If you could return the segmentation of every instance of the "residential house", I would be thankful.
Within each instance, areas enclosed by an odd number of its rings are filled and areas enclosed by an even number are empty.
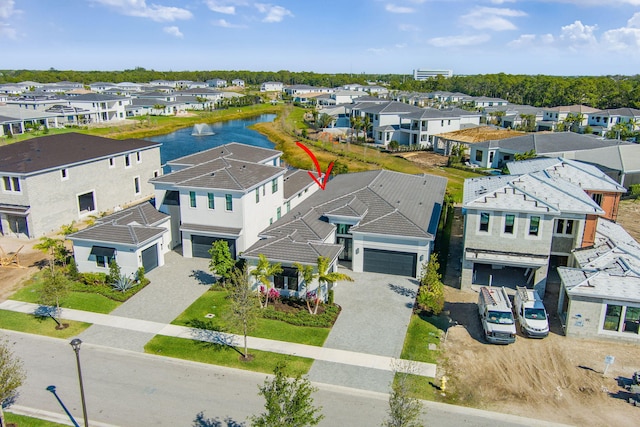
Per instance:
[[[357,272],[368,272],[415,277],[419,277],[432,252],[446,186],[446,178],[428,175],[410,175],[384,170],[339,175],[328,182],[324,191],[319,191],[261,232],[261,239],[245,250],[241,256],[253,269],[261,253],[271,261],[280,263],[284,271],[274,278],[275,286],[288,296],[303,296],[307,292],[317,289],[318,283],[307,284],[302,281],[293,263],[315,266],[320,255],[330,260],[330,271],[335,271],[339,262]],[[326,288],[321,295],[327,295]]]
[[[241,79],[234,79],[231,81],[232,85],[232,86],[244,88],[245,86],[245,81]]]
[[[401,144],[409,145],[408,134],[401,132],[402,117],[409,113],[418,113],[424,111],[423,109],[404,103],[393,101],[387,101],[379,100],[382,102],[359,102],[351,107],[351,117],[359,116],[364,118],[368,118],[371,127],[365,132],[368,137],[373,137],[375,143],[386,145],[392,140],[396,140]]]
[[[509,167],[515,172],[527,172],[520,175],[495,176],[465,179],[463,202],[464,226],[464,249],[462,263],[461,287],[467,288],[473,285],[506,285],[511,287],[529,285],[544,296],[549,269],[555,266],[570,264],[572,251],[577,248],[593,245],[598,216],[615,219],[620,195],[626,190],[593,166],[565,159],[534,159],[526,161],[509,163]]]
[[[616,109],[610,109],[598,111],[588,114],[585,120],[588,120],[588,125],[592,127],[594,133],[602,135],[609,131],[614,130],[614,126],[619,125],[625,125],[629,130],[634,131],[640,127],[640,110],[632,108],[620,108]]]
[[[539,156],[575,158],[577,152],[610,146],[631,144],[627,142],[600,139],[590,135],[579,134],[572,132],[535,132],[516,137],[497,140],[491,140],[477,143],[470,145],[470,162],[484,168],[502,168],[506,163],[515,159],[515,155],[532,152]]]
[[[85,119],[88,123],[99,123],[126,119],[126,106],[130,103],[130,99],[125,97],[103,94],[85,94],[66,98],[66,104],[71,107],[80,108],[86,110]]]
[[[286,94],[293,97],[302,95],[319,94],[323,94],[333,93],[334,89],[322,87],[316,87],[308,85],[291,85],[290,86],[286,86],[283,90]]]
[[[269,81],[267,82],[263,82],[260,87],[260,91],[263,92],[269,92],[273,91],[282,92],[284,87],[283,83],[281,82],[277,82]]]
[[[578,151],[574,153],[574,159],[596,165],[614,180],[629,190],[631,185],[640,184],[640,144],[617,144],[615,145],[589,150]]]
[[[211,87],[218,88],[225,87],[228,85],[226,80],[218,78],[214,78],[214,79],[207,80],[206,82],[210,88]]]
[[[116,84],[111,82],[97,82],[89,84],[89,88],[93,91],[99,93],[101,93],[109,89],[116,87]]]
[[[400,127],[401,132],[408,136],[402,138],[402,141],[408,141],[408,145],[419,145],[423,147],[433,147],[434,136],[438,134],[459,130],[464,127],[479,126],[480,120],[480,114],[459,109],[441,110],[427,108],[400,116],[402,123]]]
[[[583,127],[587,125],[589,115],[601,110],[583,105],[574,104],[574,105],[552,107],[544,109],[543,118],[538,124],[538,130],[555,130],[558,124],[565,122],[569,114],[580,117],[581,120],[578,126]]]
[[[158,209],[171,216],[172,247],[182,243],[184,257],[210,257],[208,251],[215,240],[226,240],[234,258],[258,240],[258,233],[306,198],[318,188],[310,178],[302,181],[295,171],[282,168],[280,158],[282,152],[238,143],[231,143],[167,162],[171,172],[149,181],[154,185]]]
[[[500,98],[485,97],[481,96],[479,97],[472,97],[470,101],[475,107],[479,108],[499,106],[504,106],[508,105],[508,101]]]
[[[34,238],[42,236],[74,221],[84,220],[93,215],[136,203],[149,198],[153,195],[153,187],[147,180],[161,173],[159,143],[135,139],[117,140],[75,133],[69,133],[35,138],[0,147],[0,175],[2,179],[0,198],[0,231],[5,235]]]
[[[27,110],[11,105],[0,106],[0,136],[11,135],[18,135],[27,132],[27,126],[35,127],[54,128],[61,126],[63,121],[59,119],[59,114],[54,112],[35,110]]]
[[[170,217],[156,210],[150,202],[145,202],[97,219],[94,225],[66,236],[73,244],[73,254],[79,272],[88,272],[109,273],[109,263],[114,260],[120,267],[122,274],[134,279],[139,268],[143,268],[148,272],[159,266],[164,265],[164,256],[170,249]]]
[[[561,281],[558,303],[558,312],[566,336],[594,339],[640,342],[640,245],[619,225],[605,219],[599,218],[597,223],[596,238],[593,246],[577,249],[573,252],[574,262],[567,267],[558,267],[557,271]]]

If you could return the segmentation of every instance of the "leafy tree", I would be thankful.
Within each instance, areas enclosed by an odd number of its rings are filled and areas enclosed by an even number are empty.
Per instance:
[[[348,165],[337,160],[334,163],[331,173],[332,175],[345,174],[349,172],[349,170]]]
[[[66,225],[66,224],[61,227],[61,234],[66,237],[67,236],[78,231],[78,229],[75,225],[75,220],[70,223],[71,224]]]
[[[265,412],[257,416],[252,417],[252,425],[259,427],[300,427],[317,425],[324,417],[321,413],[322,408],[314,406],[312,395],[317,389],[312,386],[308,378],[303,378],[299,375],[292,379],[287,378],[285,374],[285,365],[279,363],[274,370],[274,377],[265,379],[264,385],[259,387],[259,394],[265,397]]]
[[[64,244],[64,241],[60,239],[56,239],[48,237],[40,237],[40,243],[34,245],[34,248],[41,251],[46,254],[49,254],[51,257],[49,261],[50,269],[53,270],[56,262],[65,266],[66,262],[66,258],[68,257],[68,252]]]
[[[337,272],[329,272],[330,262],[329,258],[321,256],[317,260],[317,275],[318,285],[315,291],[315,306],[312,314],[317,314],[319,305],[324,298],[322,294],[323,287],[328,287],[330,283],[333,283],[339,281],[354,281],[351,277],[343,273]]]
[[[333,122],[333,117],[325,113],[321,113],[317,120],[318,126],[320,128],[326,128],[330,126]]]
[[[409,381],[410,376],[406,373],[398,373],[396,370],[395,380],[392,385],[392,389],[389,398],[388,418],[382,423],[383,427],[420,427],[423,425],[419,419],[422,413],[423,407],[422,403],[418,399],[411,397],[411,387]]]
[[[59,316],[60,312],[60,304],[69,293],[70,291],[71,284],[68,278],[62,272],[57,269],[51,270],[43,270],[43,278],[42,285],[40,289],[40,303],[47,306],[56,306],[56,315]]]
[[[121,269],[114,257],[113,259],[110,260],[109,265],[109,272],[108,279],[109,283],[114,283],[118,280],[119,280],[122,275],[121,273]]]
[[[12,351],[9,343],[5,338],[0,343],[0,427],[4,427],[6,425],[3,411],[3,407],[14,399],[17,394],[17,390],[23,383],[26,377],[22,361],[15,356]]]
[[[282,268],[280,263],[272,264],[269,261],[263,254],[259,254],[258,262],[256,268],[251,271],[251,275],[254,276],[255,280],[261,284],[259,290],[260,294],[264,294],[264,302],[262,301],[262,297],[260,297],[260,305],[263,309],[267,307],[271,292],[272,282],[271,278],[275,275],[282,272]]]
[[[420,278],[420,286],[416,300],[417,304],[421,309],[431,311],[434,315],[438,315],[444,307],[444,286],[441,280],[441,275],[439,272],[440,265],[437,258],[437,254],[434,253],[423,267],[422,274]]]
[[[522,114],[520,115],[521,119],[521,127],[520,125],[521,130],[525,131],[526,132],[532,132],[535,130],[536,124],[536,116],[533,114]]]
[[[524,153],[517,153],[513,156],[515,161],[520,161],[535,158],[537,155],[535,151],[535,148]]]
[[[232,270],[235,264],[230,252],[229,247],[227,242],[223,240],[218,240],[213,242],[212,246],[208,251],[211,257],[209,265],[210,271],[220,277],[221,281],[225,282],[230,276]]]
[[[391,151],[395,151],[398,150],[399,146],[399,142],[396,140],[391,140],[388,145],[388,147]]]
[[[248,333],[254,328],[257,315],[258,303],[256,293],[251,290],[249,283],[249,275],[245,264],[242,269],[234,268],[230,275],[230,295],[231,304],[228,316],[232,323],[238,325],[241,330],[244,337],[244,347],[243,358],[248,359],[247,337]]]

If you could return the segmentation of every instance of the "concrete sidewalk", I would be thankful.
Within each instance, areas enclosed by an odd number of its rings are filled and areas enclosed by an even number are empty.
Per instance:
[[[248,348],[315,359],[316,360],[344,365],[375,369],[390,372],[395,370],[433,378],[436,374],[436,365],[422,362],[399,362],[396,358],[324,347],[320,347],[252,337],[248,337]],[[236,346],[241,346],[243,341],[242,336],[163,323],[65,308],[61,310],[60,317],[64,319],[84,322],[146,334],[169,336]],[[5,310],[33,314],[40,305],[12,300],[8,300],[0,303],[0,310]],[[87,341],[93,344],[106,345],[100,342]]]

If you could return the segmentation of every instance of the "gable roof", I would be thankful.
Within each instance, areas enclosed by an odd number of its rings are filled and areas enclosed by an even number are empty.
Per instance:
[[[309,241],[304,241],[304,239],[300,239],[297,232],[293,231],[292,233],[281,237],[260,240],[242,254],[242,258],[257,258],[261,254],[265,256],[271,261],[277,262],[296,263],[311,265],[316,265],[318,258],[322,256],[327,258],[332,261],[342,252],[343,248],[342,244],[332,244]]]
[[[533,150],[539,155],[543,155],[549,153],[558,153],[593,149],[608,146],[631,144],[627,142],[602,139],[587,135],[579,134],[572,132],[535,132],[516,137],[497,140],[491,140],[474,144],[475,147],[482,148],[498,148],[518,152],[525,152]]]
[[[600,165],[604,167],[620,171],[623,173],[640,172],[640,144],[625,144],[606,147],[585,151],[575,153],[575,159]]]
[[[14,143],[0,147],[0,172],[26,174],[82,163],[90,162],[120,154],[158,147],[160,143],[137,139],[117,140],[107,138],[76,133],[66,133],[57,135],[45,136]]]
[[[175,159],[166,163],[169,165],[175,165],[192,166],[207,162],[221,157],[248,162],[257,163],[265,162],[281,155],[280,151],[259,147],[249,145],[236,142],[232,142],[227,144]]]

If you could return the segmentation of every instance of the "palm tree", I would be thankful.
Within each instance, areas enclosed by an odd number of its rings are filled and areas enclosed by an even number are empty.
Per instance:
[[[361,116],[352,116],[350,120],[351,126],[355,132],[356,134],[356,141],[358,138],[359,130],[362,128],[363,124],[363,120]]]
[[[263,304],[262,298],[260,298],[260,304],[261,308],[266,308],[269,300],[272,282],[270,278],[273,276],[282,272],[282,268],[280,263],[272,264],[269,261],[263,254],[259,254],[259,257],[257,265],[255,269],[251,271],[251,275],[255,277],[256,283],[260,283],[263,286],[265,298]]]
[[[343,273],[337,272],[329,272],[330,262],[329,258],[320,256],[317,261],[317,273],[318,287],[316,288],[315,303],[313,314],[317,314],[318,308],[320,303],[325,297],[322,295],[323,287],[327,287],[331,284],[340,280],[347,281],[354,281],[351,277]]]
[[[368,135],[369,130],[371,130],[372,126],[371,120],[369,116],[370,115],[366,115],[363,120],[362,125],[364,133],[364,142],[366,142]]]
[[[310,305],[310,302],[308,288],[311,284],[315,277],[314,270],[314,266],[310,265],[303,265],[299,263],[294,263],[293,266],[297,269],[298,273],[302,277],[304,284],[305,291],[304,292],[304,297],[309,313],[313,315],[313,311]]]

